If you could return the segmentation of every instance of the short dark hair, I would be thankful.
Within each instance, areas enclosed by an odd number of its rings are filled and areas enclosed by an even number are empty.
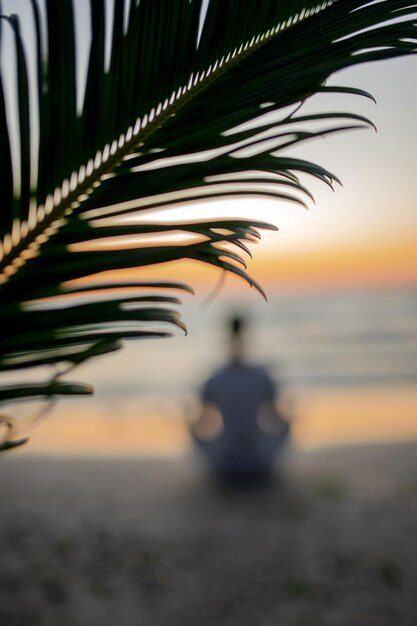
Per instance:
[[[240,316],[232,316],[229,321],[229,326],[231,334],[234,337],[240,336],[245,329],[246,325],[246,321],[244,317]]]

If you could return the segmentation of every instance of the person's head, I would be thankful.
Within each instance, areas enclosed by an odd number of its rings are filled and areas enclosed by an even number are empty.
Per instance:
[[[245,354],[246,342],[245,337],[246,333],[247,321],[243,316],[232,316],[229,321],[230,343],[231,360],[240,361],[244,360]]]

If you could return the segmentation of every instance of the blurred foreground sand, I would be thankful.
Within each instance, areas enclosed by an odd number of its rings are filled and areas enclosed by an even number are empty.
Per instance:
[[[233,491],[215,485],[196,461],[186,455],[176,458],[143,458],[33,457],[17,452],[0,457],[1,547],[0,572],[0,624],[7,626],[115,626],[189,626],[193,625],[292,626],[415,626],[417,608],[417,442],[326,448],[292,453],[285,476],[266,488]]]

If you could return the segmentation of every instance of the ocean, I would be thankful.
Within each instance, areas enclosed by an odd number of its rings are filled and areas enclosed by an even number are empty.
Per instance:
[[[66,448],[73,442],[74,450],[102,447],[111,451],[116,443],[119,449],[160,451],[159,442],[164,441],[163,450],[183,448],[186,440],[184,421],[185,406],[197,399],[200,386],[210,373],[227,360],[228,340],[224,325],[229,316],[237,313],[245,315],[250,322],[248,353],[251,360],[265,365],[279,385],[291,399],[294,415],[294,437],[302,445],[417,438],[417,288],[331,290],[297,293],[270,293],[267,303],[257,293],[243,285],[237,290],[224,289],[209,305],[202,295],[185,297],[181,313],[188,327],[188,336],[175,330],[173,338],[130,342],[118,353],[94,360],[71,373],[71,379],[92,383],[96,388],[95,398],[62,400],[35,435],[34,451],[44,444]],[[170,425],[166,432],[164,424]]]
[[[102,397],[115,396],[167,395],[176,396],[195,390],[212,369],[220,365],[227,357],[227,334],[223,326],[230,315],[240,313],[249,319],[249,358],[266,365],[274,376],[298,391],[307,388],[342,388],[417,384],[417,289],[359,290],[346,292],[326,291],[319,293],[271,294],[267,303],[254,293],[243,288],[239,296],[222,293],[206,309],[200,298],[188,299],[181,313],[189,329],[186,337],[177,331],[171,339],[136,342],[117,355],[108,357],[107,363],[99,364],[93,377]]]

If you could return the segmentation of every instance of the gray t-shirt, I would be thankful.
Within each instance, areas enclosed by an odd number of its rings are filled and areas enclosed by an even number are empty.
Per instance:
[[[266,402],[273,400],[277,392],[276,387],[263,367],[239,362],[233,362],[219,370],[207,381],[202,390],[201,397],[204,403],[215,405],[221,413],[224,421],[224,430],[212,448],[212,453],[216,458],[211,459],[214,463],[232,468],[245,468],[250,469],[271,461],[265,449],[265,442],[272,438],[260,429],[257,419],[259,409]]]

